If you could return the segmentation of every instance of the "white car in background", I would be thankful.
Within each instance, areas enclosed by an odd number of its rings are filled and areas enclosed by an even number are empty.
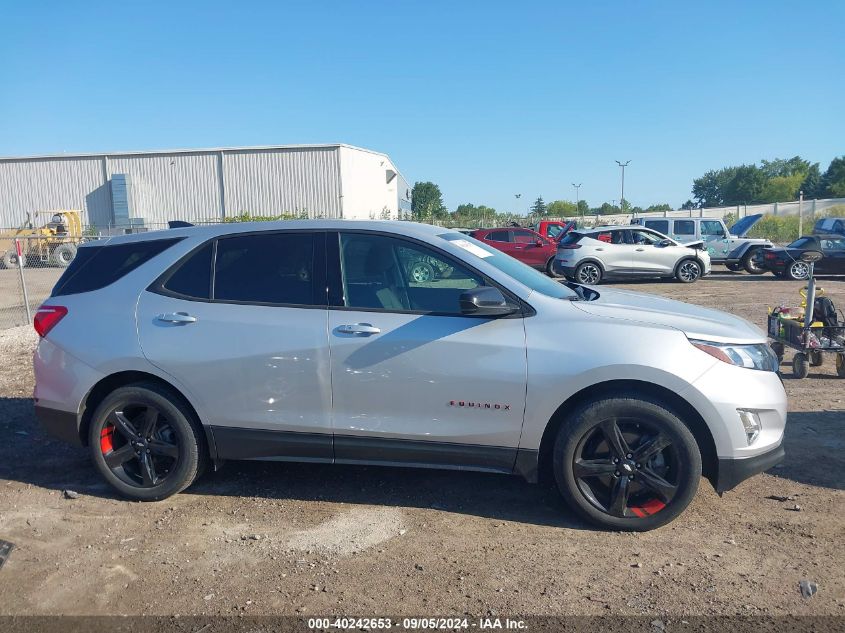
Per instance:
[[[656,231],[636,226],[603,226],[590,229],[583,229],[570,232],[559,243],[553,271],[583,284],[597,284],[607,278],[643,278],[647,277],[674,278],[683,283],[691,283],[711,272],[711,261],[702,241],[681,244]]]

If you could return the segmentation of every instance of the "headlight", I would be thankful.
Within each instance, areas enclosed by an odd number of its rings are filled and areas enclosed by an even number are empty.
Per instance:
[[[725,363],[751,369],[776,372],[780,366],[777,357],[771,348],[766,343],[747,345],[727,344],[689,339],[692,345]]]

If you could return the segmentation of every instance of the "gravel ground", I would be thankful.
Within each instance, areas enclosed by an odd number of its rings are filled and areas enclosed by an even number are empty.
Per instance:
[[[229,463],[180,495],[160,503],[131,503],[119,499],[95,476],[85,451],[49,440],[40,431],[32,415],[31,330],[27,327],[0,332],[0,353],[5,361],[0,385],[0,537],[17,545],[0,573],[0,614],[230,614],[481,615],[710,615],[845,615],[845,492],[845,381],[836,378],[830,361],[801,382],[784,376],[790,403],[786,463],[718,498],[705,481],[687,513],[665,528],[646,534],[602,532],[578,521],[548,488],[530,485],[515,477],[446,471],[272,463]],[[624,286],[724,309],[764,325],[766,305],[795,302],[800,284],[738,274],[717,274],[696,284],[638,283]],[[838,305],[845,307],[845,280],[822,282]],[[817,582],[819,591],[810,599],[800,596],[799,580]],[[80,493],[77,499],[64,498],[66,488]]]

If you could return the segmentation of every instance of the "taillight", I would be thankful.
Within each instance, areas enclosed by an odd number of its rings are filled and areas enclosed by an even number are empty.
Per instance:
[[[767,260],[772,260],[776,259],[776,255],[773,253],[768,252],[764,253],[764,258]]]
[[[44,337],[68,312],[67,308],[63,306],[54,306],[44,305],[39,308],[34,317],[33,327],[40,337]]]

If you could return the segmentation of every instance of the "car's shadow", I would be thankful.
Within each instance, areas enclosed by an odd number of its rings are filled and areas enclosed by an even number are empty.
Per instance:
[[[216,496],[243,496],[437,509],[443,511],[531,524],[594,530],[593,526],[581,521],[565,506],[551,484],[532,485],[517,477],[460,471],[274,462],[228,462],[219,472],[207,474],[189,489],[192,494]],[[0,478],[55,490],[71,489],[89,495],[106,498],[118,497],[95,472],[85,449],[51,439],[42,432],[34,417],[31,398],[0,398],[0,431],[4,439],[0,449]],[[845,489],[845,410],[790,413],[785,442],[787,456],[784,463],[769,472],[779,477],[822,487]]]

